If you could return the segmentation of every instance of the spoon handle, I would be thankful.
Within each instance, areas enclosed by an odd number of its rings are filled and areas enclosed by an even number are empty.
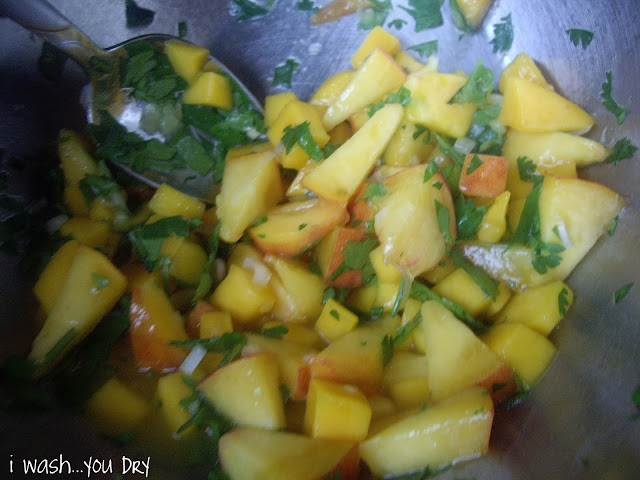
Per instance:
[[[54,7],[45,0],[1,0],[0,5],[0,16],[7,17],[64,51],[80,64],[86,71],[89,67],[91,57],[102,58],[109,54],[94,43]]]

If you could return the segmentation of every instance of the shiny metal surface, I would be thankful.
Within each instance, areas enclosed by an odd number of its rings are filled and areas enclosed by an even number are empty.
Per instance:
[[[559,355],[523,406],[499,417],[491,455],[453,468],[439,477],[445,479],[636,479],[640,470],[640,420],[629,420],[636,409],[630,395],[640,384],[640,256],[637,252],[640,235],[640,157],[616,165],[598,165],[585,169],[580,175],[605,183],[626,196],[627,202],[615,235],[602,239],[567,281],[577,294],[575,304],[552,338],[559,347]],[[415,34],[413,20],[397,6],[408,3],[398,0],[388,21],[399,17],[409,22],[399,31],[393,30],[405,47],[438,38],[441,71],[463,70],[469,73],[479,58],[497,73],[521,51],[529,52],[558,91],[596,115],[599,124],[589,135],[608,144],[625,136],[640,146],[640,98],[636,81],[640,76],[640,12],[634,0],[596,2],[588,0],[515,2],[496,0],[478,34],[461,37],[452,25],[447,4],[443,9],[445,25]],[[229,14],[229,0],[140,0],[138,4],[157,11],[154,22],[145,29],[126,29],[124,18],[124,2],[120,0],[51,0],[54,5],[100,45],[105,47],[142,33],[176,33],[179,20],[188,22],[188,40],[206,46],[262,100],[265,95],[283,90],[272,86],[273,68],[292,56],[301,64],[293,77],[293,91],[305,100],[328,74],[349,67],[349,58],[367,32],[358,29],[356,15],[321,26],[310,26],[308,12],[297,10],[293,0],[278,0],[272,13],[260,19],[237,23]],[[76,103],[82,82],[69,66],[63,80],[55,85],[40,78],[34,68],[41,46],[20,28],[0,18],[0,146],[19,153],[31,151],[35,142],[51,140],[59,127],[82,125],[82,111]],[[71,426],[39,432],[44,419],[0,415],[0,461],[4,463],[10,454],[36,456],[51,452],[72,453],[75,435]],[[11,259],[2,258],[0,353],[24,349],[29,340],[18,325],[27,321],[20,313],[27,303],[28,287],[18,282]],[[513,47],[503,56],[491,53],[492,25],[511,12],[515,31]],[[631,112],[621,127],[601,104],[600,91],[607,71],[612,71],[614,98]],[[569,42],[565,29],[582,28],[595,32],[594,40],[586,50]],[[95,438],[83,432],[80,454],[101,455]],[[613,291],[629,282],[637,284],[619,305],[613,304]],[[150,478],[164,478],[152,457]],[[46,418],[47,426],[57,420]]]

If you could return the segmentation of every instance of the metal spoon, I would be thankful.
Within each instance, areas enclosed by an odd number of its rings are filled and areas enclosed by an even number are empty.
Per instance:
[[[9,18],[65,52],[81,66],[87,74],[98,63],[110,65],[114,67],[97,78],[93,76],[82,102],[87,113],[87,118],[90,123],[95,121],[100,110],[108,110],[121,125],[147,139],[152,137],[140,128],[140,120],[147,102],[125,94],[121,88],[118,67],[120,56],[126,55],[124,47],[132,42],[143,40],[152,43],[164,43],[172,39],[184,41],[170,35],[156,34],[137,37],[105,49],[100,48],[56,9],[45,0],[1,0],[0,5],[0,15]],[[143,182],[156,188],[162,183],[167,183],[189,195],[199,198],[212,204],[219,190],[219,185],[214,182],[212,174],[202,176],[190,169],[173,170],[170,174],[162,174],[149,169],[141,174],[122,164],[114,164],[130,175]],[[213,62],[226,74],[232,78],[259,112],[263,112],[262,106],[250,92],[227,67],[210,55],[209,60]],[[160,134],[154,134],[153,137],[165,140]]]

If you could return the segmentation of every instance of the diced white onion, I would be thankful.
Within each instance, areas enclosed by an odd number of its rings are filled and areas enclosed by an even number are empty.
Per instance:
[[[504,135],[506,132],[506,126],[500,122],[496,119],[489,121],[489,127],[495,132],[499,134]]]
[[[248,129],[245,133],[247,137],[253,140],[261,136],[261,133],[254,128]]]
[[[262,350],[258,347],[254,345],[246,345],[242,348],[241,355],[242,356],[248,356],[256,354],[261,352]]]
[[[265,286],[267,285],[271,278],[271,274],[270,270],[261,263],[253,258],[248,257],[244,259],[242,266],[244,268],[253,271],[253,282],[258,285]]]
[[[195,369],[200,363],[208,351],[203,347],[199,345],[195,345],[191,351],[180,366],[178,369],[187,375],[191,375]]]
[[[557,229],[556,230],[565,248],[568,248],[572,246],[572,242],[565,224],[566,223],[562,222],[556,225]]]
[[[60,214],[50,219],[46,222],[46,230],[50,235],[54,233],[59,230],[62,225],[69,220],[68,216],[64,214]]]
[[[454,144],[453,147],[455,150],[466,155],[472,151],[476,147],[477,143],[476,141],[466,137],[462,137],[457,139]]]
[[[489,103],[492,104],[499,104],[501,105],[503,101],[503,94],[493,93],[489,95]]]

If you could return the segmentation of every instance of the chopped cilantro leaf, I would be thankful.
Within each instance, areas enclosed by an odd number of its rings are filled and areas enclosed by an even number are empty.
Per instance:
[[[209,154],[205,149],[205,147],[192,136],[184,136],[175,143],[175,148],[177,152],[184,160],[187,165],[199,174],[203,176],[207,175],[214,167],[214,165],[219,159]]]
[[[185,21],[180,21],[177,26],[178,36],[179,38],[183,38],[187,35],[188,31],[187,22]]]
[[[267,222],[268,220],[268,216],[265,215],[265,216],[260,217],[254,221],[252,226],[258,226],[263,224]]]
[[[401,30],[403,26],[407,24],[407,21],[402,19],[394,19],[387,24],[387,28],[396,28],[397,30]]]
[[[333,308],[330,312],[330,315],[334,318],[339,321],[340,320],[340,316],[338,311],[334,309]]]
[[[622,301],[631,289],[633,287],[634,283],[632,282],[627,284],[626,284],[619,288],[614,292],[614,303],[617,304]]]
[[[290,390],[287,385],[283,383],[279,386],[282,398],[282,403],[285,404],[290,400],[291,394]]]
[[[432,184],[432,188],[433,187],[439,190],[443,187],[444,184],[442,182],[438,181]]]
[[[246,345],[247,339],[242,333],[236,332],[225,333],[221,336],[204,339],[175,340],[169,341],[170,345],[190,350],[197,346],[203,347],[207,352],[220,353],[224,355],[222,360],[219,365],[220,366],[228,363],[240,355],[242,348]]]
[[[518,224],[511,238],[511,243],[518,243],[524,245],[528,244],[530,237],[537,232],[535,232],[539,214],[538,207],[538,202],[540,193],[541,183],[538,183],[533,189],[526,199],[522,210]]]
[[[606,107],[605,108],[611,112],[616,116],[617,122],[620,126],[624,121],[628,113],[626,109],[618,105],[618,103],[613,99],[612,94],[613,87],[612,86],[612,76],[610,70],[605,74],[607,80],[602,83],[602,89],[601,96],[603,100],[602,104]]]
[[[428,58],[434,54],[438,52],[438,40],[433,40],[417,44],[407,48],[407,50],[411,50],[417,52],[421,58]]]
[[[619,215],[616,215],[616,216],[612,221],[608,227],[607,231],[610,236],[612,236],[616,230],[619,222]]]
[[[487,205],[476,206],[472,199],[466,199],[460,192],[455,196],[454,203],[458,230],[457,233],[457,238],[462,241],[469,240],[474,238],[488,209]]]
[[[532,182],[535,186],[543,181],[543,176],[536,172],[537,165],[532,160],[525,156],[521,156],[517,158],[518,171],[520,179],[525,182]]]
[[[465,18],[458,4],[457,0],[449,0],[450,9],[451,15],[453,22],[456,27],[464,32],[473,33],[474,29],[470,27]]]
[[[324,158],[324,153],[315,140],[310,131],[310,123],[306,121],[294,127],[286,126],[284,130],[284,134],[281,140],[282,143],[285,147],[286,153],[289,153],[296,143],[315,161],[318,162]]]
[[[587,50],[586,49],[592,41],[594,37],[594,33],[590,31],[582,29],[572,28],[565,31],[569,36],[571,42],[577,47],[580,43],[583,49]]]
[[[569,292],[567,288],[562,288],[558,295],[558,310],[561,317],[566,316],[569,304],[568,296]]]
[[[362,196],[355,200],[357,201],[361,199],[370,202],[374,201],[377,197],[383,197],[386,195],[387,191],[386,187],[382,183],[375,182],[367,184]]]
[[[443,153],[447,156],[454,160],[457,165],[462,166],[464,162],[465,158],[464,154],[458,151],[453,148],[453,143],[451,139],[443,135],[433,132],[434,135]]]
[[[390,0],[369,0],[367,8],[358,9],[359,20],[358,27],[359,29],[368,30],[375,28],[374,27],[383,25],[393,7]]]
[[[487,94],[491,92],[493,88],[494,73],[491,70],[483,66],[482,61],[479,60],[466,82],[460,89],[451,99],[448,103],[472,103],[481,108],[487,105]]]
[[[298,0],[296,4],[296,9],[299,10],[304,11],[308,11],[314,13],[318,11],[320,9],[314,4],[313,0]]]
[[[501,18],[501,22],[497,23],[493,25],[494,37],[490,42],[493,46],[493,53],[504,52],[510,49],[513,42],[513,27],[510,13],[506,16]]]
[[[143,27],[151,24],[156,13],[152,10],[140,7],[134,0],[125,0],[126,27],[129,28]]]
[[[250,0],[232,0],[232,4],[233,6],[231,14],[238,22],[244,21],[261,16],[265,15],[270,12],[268,9]]]
[[[298,226],[298,230],[302,230],[308,225],[305,223],[303,223]]]
[[[448,208],[440,202],[438,200],[434,200],[436,211],[439,228],[443,238],[445,242],[447,253],[453,245],[454,239],[450,227],[450,213]]]
[[[545,274],[549,268],[555,268],[561,263],[562,259],[559,255],[566,249],[563,245],[551,243],[547,243],[539,240],[537,236],[532,236],[528,243],[533,249],[532,265],[537,272],[541,274]]]
[[[482,291],[485,296],[494,300],[496,299],[499,283],[498,281],[490,277],[483,269],[472,264],[466,259],[458,248],[453,248],[451,252],[451,258],[456,267],[460,268],[465,271]]]
[[[468,176],[470,174],[478,168],[484,163],[480,157],[476,154],[472,157],[472,158],[469,164],[466,172]]]
[[[407,106],[411,99],[411,93],[408,89],[404,87],[400,87],[397,92],[389,93],[385,99],[378,102],[372,105],[367,111],[369,117],[371,117],[379,110],[387,104],[396,103],[400,104],[403,106]]]
[[[194,296],[192,300],[192,304],[196,304],[196,303],[204,298],[210,291],[213,285],[213,277],[211,271],[211,269],[215,260],[215,254],[209,254],[207,261],[200,271],[200,278],[198,283],[195,289]]]
[[[399,346],[403,344],[413,333],[420,324],[422,320],[421,314],[419,311],[411,320],[404,325],[396,329],[396,333],[393,339],[393,344]]]
[[[94,286],[97,290],[101,290],[107,287],[110,283],[110,279],[101,275],[94,273],[92,273],[92,279]]]
[[[424,173],[423,179],[423,183],[425,183],[431,179],[438,171],[438,166],[435,161],[432,160],[426,167]]]
[[[281,339],[290,331],[286,325],[278,325],[273,327],[267,328],[263,328],[257,332],[258,334],[269,337]]]
[[[94,200],[99,197],[108,198],[112,192],[119,191],[120,187],[116,181],[112,178],[92,174],[88,174],[82,179],[81,179],[78,185],[88,205],[91,205]]]
[[[606,164],[607,163],[612,163],[616,165],[622,160],[628,159],[632,158],[637,150],[636,146],[632,144],[628,138],[624,138],[617,141],[608,157],[604,160]]]
[[[298,62],[291,58],[289,58],[284,62],[286,63],[276,66],[274,70],[273,85],[282,85],[291,88],[292,84],[292,75],[300,66]]]
[[[382,342],[382,363],[385,368],[391,360],[393,356],[394,352],[394,345],[393,338],[388,335],[384,335]]]
[[[402,276],[397,294],[389,314],[392,317],[396,315],[400,309],[405,303],[405,298],[408,293],[408,287],[406,284],[406,280],[404,276]]]
[[[333,273],[330,277],[330,280],[333,281],[346,271],[359,270],[363,270],[363,282],[367,283],[373,275],[368,271],[372,269],[369,257],[370,252],[375,248],[378,242],[376,238],[368,238],[362,241],[356,241],[348,240],[343,251],[344,260]]]
[[[409,0],[408,3],[412,8],[400,7],[415,19],[415,32],[417,32],[439,26],[443,24],[443,17],[441,12],[442,0]]]

